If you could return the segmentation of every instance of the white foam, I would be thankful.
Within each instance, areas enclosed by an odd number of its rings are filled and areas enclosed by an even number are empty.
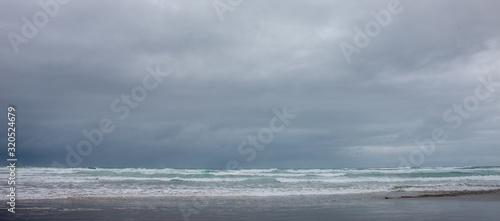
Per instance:
[[[275,178],[280,182],[294,183],[295,182],[314,182],[337,183],[352,183],[373,182],[388,183],[411,182],[421,182],[444,181],[500,181],[500,175],[490,175],[488,176],[474,176],[452,177],[424,177],[410,178],[412,177],[404,178],[377,177],[365,177],[349,178],[343,177],[339,178],[319,179],[305,179],[283,178]]]
[[[457,167],[435,168],[393,168],[359,169],[254,169],[232,170],[180,169],[160,169],[126,168],[115,169],[103,168],[90,169],[86,168],[31,168],[19,168],[17,188],[23,191],[18,191],[18,197],[22,199],[80,197],[86,197],[167,196],[267,196],[290,195],[337,194],[371,193],[389,191],[464,191],[500,189],[500,168],[465,168]],[[445,174],[453,177],[435,177],[438,173],[465,172],[476,175]],[[407,174],[416,174],[421,177],[412,177]]]

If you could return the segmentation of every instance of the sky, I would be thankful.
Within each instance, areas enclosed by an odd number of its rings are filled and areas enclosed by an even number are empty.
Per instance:
[[[423,166],[477,166],[500,165],[500,12],[500,2],[495,0],[467,1],[444,0],[402,1],[389,0],[361,1],[210,0],[88,1],[43,0],[39,1],[0,1],[0,90],[1,124],[7,125],[7,107],[14,104],[16,117],[16,156],[20,166],[187,168],[325,168]],[[0,133],[0,140],[7,144],[7,133]],[[0,156],[7,159],[6,146]]]

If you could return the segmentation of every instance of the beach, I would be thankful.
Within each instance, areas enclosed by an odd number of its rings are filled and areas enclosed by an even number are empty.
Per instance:
[[[497,220],[500,215],[500,191],[486,191],[480,192],[433,194],[422,195],[422,197],[399,197],[395,198],[380,196],[367,199],[339,200],[331,196],[248,197],[243,199],[236,197],[208,197],[200,198],[170,197],[156,197],[102,198],[88,197],[80,198],[23,200],[18,202],[15,214],[8,213],[5,207],[1,211],[2,220]]]
[[[0,212],[0,220],[204,220],[496,220],[500,213],[500,167],[439,167],[405,168],[357,168],[317,169],[250,169],[232,170],[216,169],[128,168],[69,168],[26,167],[19,168],[18,179],[16,183],[15,214],[8,211],[8,204],[4,203]]]

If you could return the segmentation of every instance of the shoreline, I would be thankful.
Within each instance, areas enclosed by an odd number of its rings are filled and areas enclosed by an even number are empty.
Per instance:
[[[408,198],[426,198],[447,197],[465,196],[472,195],[480,195],[491,194],[496,196],[500,199],[500,190],[476,190],[474,191],[451,191],[436,193],[434,194],[430,193],[415,195],[404,195],[397,197],[385,197],[385,199],[389,199]]]
[[[194,198],[178,197],[174,198],[166,197],[149,198],[145,197],[106,198],[96,197],[53,199],[19,200],[16,204],[16,214],[9,213],[4,205],[0,213],[1,220],[24,220],[29,219],[52,220],[87,220],[89,216],[94,220],[233,220],[237,219],[246,220],[346,220],[397,220],[418,217],[428,220],[451,220],[463,216],[478,216],[486,220],[493,220],[500,215],[500,189],[491,191],[471,191],[460,193],[452,192],[436,194],[421,194],[413,196],[403,195],[397,198],[386,199],[384,195],[363,199],[336,199],[329,196],[298,196],[276,197],[202,197]]]
[[[159,199],[182,199],[193,198],[197,199],[202,198],[227,199],[237,199],[244,198],[251,199],[280,198],[295,198],[299,197],[308,198],[332,198],[337,200],[335,201],[352,200],[361,200],[384,199],[416,198],[418,198],[452,197],[474,195],[484,195],[488,194],[500,196],[500,189],[494,189],[492,190],[474,190],[452,191],[409,191],[401,192],[397,191],[389,192],[365,193],[339,194],[308,194],[286,195],[260,196],[246,196],[248,195],[235,196],[231,195],[227,196],[161,196],[163,195],[155,196],[139,196],[133,195],[124,197],[120,196],[73,196],[62,198],[37,198],[33,199],[17,198],[19,201],[56,200],[84,200],[88,199],[97,200],[101,199],[105,200],[128,199],[148,199],[152,200]],[[359,198],[355,197],[351,198],[344,198],[339,196],[364,196]]]

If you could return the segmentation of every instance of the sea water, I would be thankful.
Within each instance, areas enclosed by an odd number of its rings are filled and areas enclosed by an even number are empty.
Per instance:
[[[249,169],[234,170],[214,169],[173,169],[169,168],[159,169],[133,168],[60,168],[38,167],[23,167],[18,169],[18,176],[16,184],[18,199],[46,199],[76,197],[173,197],[246,196],[253,197],[268,196],[329,195],[336,196],[358,194],[369,195],[379,194],[440,192],[455,191],[465,191],[496,190],[500,189],[500,167],[436,167],[414,168],[376,168],[354,169],[350,168],[330,169]]]

